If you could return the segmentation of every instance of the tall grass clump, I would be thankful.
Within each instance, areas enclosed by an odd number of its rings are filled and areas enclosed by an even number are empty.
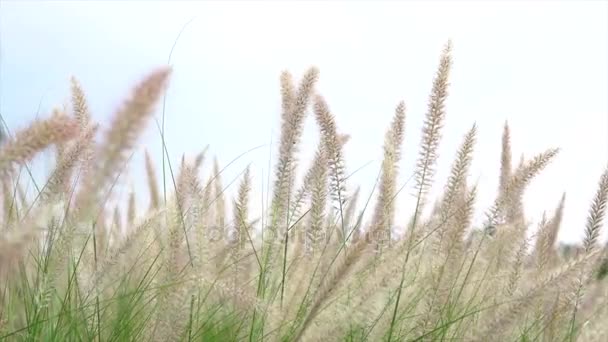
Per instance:
[[[208,149],[170,165],[160,178],[148,150],[138,151],[138,137],[148,127],[172,76],[169,68],[156,69],[135,85],[102,133],[91,115],[86,92],[75,78],[71,80],[71,106],[5,136],[0,149],[0,174],[2,186],[2,228],[0,243],[0,338],[13,341],[418,341],[608,341],[608,270],[608,247],[599,240],[608,204],[608,167],[599,173],[599,182],[585,222],[581,216],[582,245],[567,254],[556,245],[567,203],[565,193],[534,227],[523,205],[526,188],[559,154],[559,148],[551,147],[513,166],[508,122],[503,127],[497,195],[492,203],[477,203],[478,184],[469,179],[479,127],[473,122],[454,153],[447,179],[442,183],[436,179],[448,97],[453,60],[450,41],[442,51],[430,90],[414,172],[413,187],[400,190],[398,180],[410,117],[406,102],[398,102],[384,135],[381,166],[373,193],[366,198],[350,180],[343,149],[350,136],[340,130],[328,101],[315,89],[321,74],[317,68],[309,68],[298,81],[287,70],[280,75],[281,106],[277,161],[274,166],[270,202],[262,215],[250,210],[254,173],[250,165],[242,171],[234,199],[228,196],[218,159],[209,162]],[[133,153],[144,153],[148,193],[130,192],[125,203],[116,203],[116,187]],[[29,164],[37,154],[50,148],[55,150],[55,168],[33,195],[24,189]],[[305,118],[311,113],[318,127],[319,139],[313,159],[305,163],[299,158]],[[402,190],[413,195],[415,205],[412,213],[401,209],[395,200]],[[483,227],[473,226],[474,213],[481,210],[487,214]],[[401,233],[394,230],[397,216],[409,222]],[[430,198],[431,188],[438,184],[442,190],[438,198]],[[159,190],[158,183],[170,177],[168,190]],[[146,197],[148,204],[141,208],[136,196]]]

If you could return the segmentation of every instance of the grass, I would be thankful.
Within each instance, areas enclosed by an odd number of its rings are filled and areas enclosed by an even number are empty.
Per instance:
[[[555,246],[566,198],[535,227],[529,225],[522,203],[526,188],[560,152],[555,147],[512,166],[509,126],[505,124],[502,141],[499,190],[493,203],[476,204],[477,185],[468,178],[476,143],[477,125],[464,134],[440,198],[429,198],[429,189],[436,184],[437,152],[441,142],[452,59],[451,42],[443,49],[430,93],[414,175],[416,205],[404,234],[395,235],[392,229],[395,215],[406,215],[393,202],[400,192],[397,183],[407,110],[405,102],[399,103],[385,133],[382,167],[373,192],[365,199],[349,178],[342,150],[349,137],[340,131],[327,101],[314,89],[321,73],[314,67],[306,71],[297,84],[290,72],[283,72],[279,81],[282,96],[281,129],[268,204],[261,214],[249,211],[253,175],[248,167],[241,172],[236,198],[227,200],[221,173],[229,166],[207,165],[207,151],[174,165],[169,161],[164,134],[164,118],[156,123],[162,141],[163,169],[159,178],[145,150],[149,193],[131,195],[127,204],[109,204],[117,182],[134,153],[139,153],[137,139],[150,122],[170,83],[171,67],[157,69],[135,85],[100,139],[95,138],[98,128],[88,113],[87,96],[75,78],[72,82],[72,107],[56,111],[48,118],[39,118],[13,135],[5,135],[0,150],[0,170],[2,185],[2,230],[0,244],[0,338],[13,341],[130,341],[141,340],[168,341],[488,341],[605,341],[608,337],[608,285],[606,281],[608,248],[598,241],[608,203],[608,168],[602,173],[585,222],[580,223],[585,235],[583,244],[563,251]],[[47,148],[56,148],[55,169],[32,197],[22,188],[29,161]],[[295,175],[302,166],[297,156],[305,118],[311,110],[321,133],[316,154],[300,180]],[[471,226],[475,210],[486,210],[487,220],[483,227]],[[135,195],[149,197],[149,207],[136,209]],[[207,169],[207,180],[200,175]]]

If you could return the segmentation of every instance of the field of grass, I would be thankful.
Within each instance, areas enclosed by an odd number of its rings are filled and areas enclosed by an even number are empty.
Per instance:
[[[0,148],[2,211],[0,250],[0,340],[18,341],[608,341],[608,247],[599,240],[608,201],[608,168],[598,171],[598,188],[590,202],[587,221],[579,223],[585,237],[580,246],[561,251],[555,244],[565,204],[563,196],[536,227],[529,224],[522,203],[526,188],[560,152],[553,148],[516,164],[512,162],[509,127],[505,124],[502,142],[499,188],[493,203],[476,203],[477,185],[468,178],[476,142],[477,127],[473,124],[456,151],[448,180],[436,180],[437,149],[441,142],[452,55],[449,41],[441,54],[428,101],[413,184],[408,190],[417,199],[414,211],[406,214],[392,202],[400,190],[397,185],[407,106],[399,102],[384,135],[382,167],[373,194],[364,197],[350,181],[342,150],[349,137],[339,131],[327,101],[315,89],[320,70],[311,67],[297,83],[288,71],[280,75],[281,129],[269,203],[262,213],[250,212],[251,175],[249,169],[243,172],[235,199],[226,198],[220,165],[209,163],[206,151],[157,170],[137,140],[151,123],[171,77],[171,68],[158,68],[137,84],[115,113],[107,130],[97,139],[98,127],[89,114],[86,92],[73,78],[70,106],[5,137]],[[145,154],[149,193],[132,194],[127,203],[116,206],[107,201],[133,152]],[[31,176],[28,164],[36,155],[52,147],[56,152],[54,169],[32,197],[23,188],[24,180]],[[321,137],[310,166],[297,160],[305,116],[314,115]],[[395,215],[410,217],[405,232],[396,236],[392,230]],[[488,214],[484,227],[471,227],[475,210]],[[438,182],[445,189],[439,198],[429,198],[429,189]],[[147,208],[137,208],[135,195],[147,197]],[[305,170],[301,180],[294,176],[299,169]],[[212,176],[201,180],[202,169]]]

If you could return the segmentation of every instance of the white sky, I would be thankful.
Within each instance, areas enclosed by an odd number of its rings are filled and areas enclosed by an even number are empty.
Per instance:
[[[251,162],[256,190],[252,206],[259,209],[268,171],[269,142],[278,140],[279,96],[279,74],[284,69],[290,70],[297,80],[310,65],[319,66],[321,73],[318,89],[334,112],[340,132],[352,135],[346,149],[347,168],[351,172],[368,162],[373,162],[350,179],[349,189],[361,184],[364,200],[371,190],[381,161],[383,136],[393,116],[395,105],[402,99],[407,104],[404,158],[400,165],[400,185],[410,177],[417,153],[428,96],[442,47],[450,37],[454,45],[454,61],[436,189],[442,188],[459,142],[475,121],[479,130],[471,181],[479,180],[478,218],[492,204],[498,180],[501,135],[504,121],[510,121],[515,163],[523,152],[527,158],[556,145],[563,149],[557,159],[533,182],[525,195],[528,215],[534,220],[546,209],[551,214],[563,191],[567,192],[566,214],[561,239],[570,240],[581,237],[590,203],[608,159],[608,6],[606,1],[508,1],[464,2],[452,1],[330,2],[296,1],[274,2],[134,1],[0,1],[0,112],[13,131],[34,118],[40,100],[42,116],[69,97],[69,77],[75,74],[87,91],[94,117],[105,124],[135,82],[155,67],[166,64],[171,46],[183,24],[194,18],[177,43],[171,62],[175,69],[167,97],[167,143],[175,169],[182,153],[193,155],[208,144],[223,166],[249,148],[267,144],[231,165],[223,177],[227,184]],[[305,169],[317,142],[315,121],[308,117],[302,158]],[[402,223],[412,214],[411,181],[398,201],[397,223]],[[142,141],[160,162],[160,140],[153,122]],[[136,156],[129,177],[147,200],[141,169],[141,153]],[[228,190],[233,194],[236,183]]]

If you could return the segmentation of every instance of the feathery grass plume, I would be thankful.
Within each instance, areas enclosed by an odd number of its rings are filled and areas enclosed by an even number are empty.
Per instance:
[[[585,235],[583,240],[582,253],[584,256],[592,254],[595,252],[600,252],[597,247],[597,240],[599,236],[608,203],[608,166],[600,177],[598,188],[592,202],[587,219],[585,230]],[[572,339],[576,334],[576,327],[580,322],[579,311],[581,302],[584,296],[584,290],[588,280],[593,276],[592,271],[597,264],[594,263],[581,269],[573,285],[572,298],[572,315],[570,319],[570,328],[569,335]]]
[[[89,286],[92,289],[99,287],[103,281],[103,283],[111,283],[110,278],[113,278],[110,272],[114,267],[116,267],[121,258],[127,254],[131,250],[139,246],[140,239],[143,239],[148,232],[148,230],[159,218],[162,211],[155,211],[157,212],[152,212],[143,220],[137,223],[128,230],[124,238],[120,239],[117,243],[111,245],[107,253],[99,258],[99,265],[96,269]]]
[[[608,317],[608,292],[605,286],[600,285],[600,283],[594,283],[587,300],[582,306],[581,311],[585,311],[585,317],[581,327],[580,334],[577,338],[582,341],[604,341],[608,339],[608,331],[605,324]]]
[[[464,237],[468,231],[472,220],[477,192],[477,184],[469,188],[467,184],[467,177],[470,168],[476,133],[475,123],[465,136],[457,152],[444,192],[437,206],[436,213],[432,216],[425,235],[429,236],[431,248],[426,254],[424,263],[428,264],[429,271],[434,283],[433,290],[428,296],[431,301],[429,307],[433,312],[428,314],[437,314],[435,309],[441,305],[434,304],[436,297],[445,297],[442,288],[449,286],[449,282],[454,280],[460,267],[465,250]],[[424,322],[424,327],[429,322]]]
[[[183,215],[182,210],[179,206],[177,198],[173,198],[168,204],[166,208],[168,212],[167,219],[167,231],[166,251],[163,256],[162,284],[165,286],[159,294],[158,302],[159,308],[157,320],[160,329],[157,333],[161,335],[163,340],[171,340],[173,336],[177,336],[178,326],[176,320],[184,315],[181,309],[182,301],[184,297],[184,286],[177,286],[184,280],[187,261],[185,261],[184,252],[185,235],[183,232]]]
[[[303,336],[319,313],[323,304],[337,289],[346,276],[352,269],[363,253],[368,245],[366,239],[359,239],[353,246],[353,248],[346,249],[342,258],[339,258],[339,264],[329,270],[329,272],[322,280],[316,292],[315,298],[311,302],[308,307],[308,311],[305,316],[294,335],[294,339],[297,340]]]
[[[127,223],[129,227],[133,225],[135,221],[137,214],[135,192],[133,188],[131,188],[131,190],[129,194],[128,202],[127,219]]]
[[[97,124],[92,124],[92,119],[88,104],[83,90],[80,84],[75,77],[71,77],[71,95],[72,112],[74,116],[79,123],[81,130],[81,139],[79,149],[78,160],[80,164],[79,171],[79,178],[86,179],[91,170],[91,166],[94,152],[94,141],[98,126]],[[93,133],[89,134],[89,129],[93,129]],[[68,177],[69,180],[69,175],[65,175]]]
[[[451,41],[448,41],[441,56],[438,70],[434,80],[427,111],[422,131],[419,156],[415,169],[416,193],[417,202],[412,222],[416,223],[419,215],[426,202],[426,196],[428,191],[431,186],[435,172],[435,165],[438,158],[438,149],[441,136],[441,131],[445,117],[445,104],[448,94],[448,89],[449,83],[448,79],[452,62],[451,50],[452,46]]]
[[[525,189],[532,179],[542,171],[559,152],[560,148],[551,148],[544,152],[537,155],[531,160],[527,162],[522,162],[513,174],[507,185],[503,196],[497,196],[493,205],[486,214],[487,218],[485,225],[484,231],[493,237],[496,227],[500,224],[511,224],[520,225],[524,223],[520,221],[524,216],[522,205],[522,198]]]
[[[507,121],[504,124],[502,139],[501,162],[499,184],[499,196],[503,196],[505,192],[512,173],[512,156],[510,136],[510,131],[509,126]]]
[[[181,190],[183,194],[187,199],[187,203],[183,209],[186,234],[188,237],[188,241],[195,241],[196,246],[193,250],[192,255],[194,261],[201,270],[205,261],[202,256],[201,251],[205,239],[204,234],[205,232],[204,219],[207,215],[202,199],[203,191],[196,167],[196,159],[194,165],[188,165],[186,169],[185,177],[180,183]]]
[[[243,176],[238,192],[238,195],[234,202],[234,236],[233,238],[234,246],[237,250],[242,251],[250,240],[250,231],[251,227],[249,225],[249,196],[251,189],[251,184],[250,167],[248,166],[245,170]]]
[[[296,100],[296,91],[292,74],[287,71],[283,71],[280,76],[281,103],[282,105],[281,117],[281,121],[285,123],[289,122],[292,111],[292,107]],[[316,75],[315,78],[318,78],[318,70],[315,70]]]
[[[290,289],[291,285],[287,283],[287,263],[293,264],[305,258],[311,258],[314,247],[317,241],[318,233],[323,233],[322,228],[325,223],[323,219],[325,216],[325,209],[327,193],[327,157],[322,142],[318,147],[313,159],[312,163],[304,177],[302,184],[296,193],[290,207],[290,212],[287,224],[289,231],[284,235],[282,264],[283,266],[281,280],[281,304],[285,296],[285,291]],[[310,199],[311,207],[305,212],[301,214],[301,207],[307,199]],[[304,279],[298,279],[293,292],[300,291],[304,285]],[[311,272],[312,264],[309,259],[305,270],[300,270],[308,275]],[[323,200],[319,202],[314,199],[315,191],[322,191],[316,193],[317,198],[322,196]],[[322,173],[321,178],[321,182],[325,182],[323,186],[319,186],[318,181],[319,173]],[[292,293],[290,302],[287,306],[292,306],[295,299]],[[290,244],[293,245],[294,239],[296,244],[295,248],[289,248]],[[308,217],[308,221],[304,223],[305,217]]]
[[[319,72],[311,69],[296,91],[290,74],[284,72],[281,79],[282,102],[280,154],[276,169],[270,215],[262,208],[262,231],[255,235],[249,205],[252,184],[249,166],[245,169],[230,211],[223,202],[224,193],[217,158],[205,178],[206,184],[199,180],[207,148],[190,160],[184,155],[174,186],[165,203],[160,203],[151,156],[145,151],[150,194],[150,208],[135,207],[137,193],[130,192],[126,204],[106,191],[117,182],[127,150],[131,149],[153,105],[130,107],[146,108],[137,119],[117,118],[106,138],[119,136],[119,146],[93,145],[93,124],[79,125],[78,115],[71,115],[76,139],[62,143],[56,168],[43,192],[53,198],[16,200],[25,185],[20,182],[21,169],[11,167],[26,157],[5,159],[5,148],[15,143],[10,139],[0,147],[3,199],[6,203],[4,235],[0,235],[0,339],[52,340],[56,339],[135,340],[199,340],[302,341],[306,340],[391,341],[560,340],[603,341],[600,330],[608,315],[608,282],[596,280],[608,248],[599,248],[600,229],[608,202],[608,167],[603,174],[587,220],[585,244],[568,246],[574,255],[559,257],[553,249],[562,219],[565,195],[551,215],[544,216],[536,235],[524,214],[522,199],[525,187],[558,152],[550,149],[512,169],[508,124],[503,130],[500,182],[489,218],[497,228],[493,237],[471,227],[478,186],[467,181],[478,128],[473,124],[458,148],[442,193],[436,198],[426,198],[434,178],[446,94],[447,78],[438,74],[450,65],[446,50],[434,82],[416,168],[417,207],[405,235],[392,237],[393,243],[372,259],[377,233],[391,223],[395,209],[396,183],[404,130],[405,108],[400,103],[384,136],[382,172],[378,176],[380,195],[370,194],[358,209],[359,188],[335,205],[337,184],[332,175],[344,186],[343,164],[327,160],[340,152],[349,137],[336,133],[334,120],[324,100],[312,91]],[[322,141],[303,179],[295,180],[296,154],[310,100]],[[71,209],[71,190],[53,183],[59,178],[79,190],[77,198],[86,200],[87,213],[99,210],[97,222],[82,222],[83,213]],[[79,152],[84,139],[97,149],[95,159]],[[375,195],[377,200],[369,225],[362,227],[362,219]],[[87,164],[92,172],[72,174],[76,164]],[[430,216],[421,218],[426,202],[435,204]],[[84,94],[71,103],[85,109]],[[363,230],[375,240],[354,238]],[[218,223],[230,229],[217,235]],[[195,241],[196,250],[192,254],[187,241]],[[537,237],[534,248],[528,251],[528,243]],[[95,191],[87,199],[86,189]],[[130,132],[119,134],[123,126]]]
[[[61,160],[64,158],[65,151],[67,147],[68,144],[66,143],[57,143],[55,146],[55,159],[56,161]]]
[[[521,179],[525,181],[521,182],[516,181],[507,185],[506,190],[506,200],[508,204],[506,208],[506,222],[514,223],[524,216],[522,199],[525,188],[529,182],[529,180],[545,168],[555,156],[559,153],[560,149],[558,148],[553,148],[535,157],[526,165],[516,170],[513,175],[514,179]]]
[[[207,223],[203,220],[208,216],[208,205],[203,202],[203,188],[199,176],[200,170],[205,160],[208,149],[207,145],[195,158],[193,164],[190,168],[186,182],[187,191],[190,201],[186,208],[184,208],[187,214],[188,223],[187,224],[193,236],[191,240],[195,241],[195,245],[193,257],[201,268],[204,262],[202,256],[201,251],[205,242],[204,236]]]
[[[187,184],[188,180],[191,177],[192,171],[189,164],[188,166],[185,161],[185,155],[182,155],[180,167],[176,182],[175,196],[178,207],[184,216],[185,215],[186,207],[187,203],[185,202],[189,199],[188,194]]]
[[[534,248],[534,261],[538,272],[537,275],[540,276],[548,263],[551,247],[549,244],[548,231],[549,221],[547,218],[546,212],[543,212],[542,216],[538,224],[537,237]]]
[[[27,208],[28,206],[28,199],[26,194],[26,190],[24,188],[22,183],[18,183],[16,187],[17,192],[17,196],[19,197],[20,204],[22,208]]]
[[[440,235],[442,238],[445,231],[455,228],[454,222],[452,218],[459,209],[456,204],[458,195],[464,195],[466,190],[466,182],[472,161],[473,150],[476,141],[477,127],[475,123],[471,128],[464,137],[463,141],[458,150],[456,158],[452,166],[450,174],[444,192],[443,198],[440,207],[441,222]],[[453,241],[448,241],[449,245]]]
[[[396,184],[398,169],[398,164],[401,158],[401,147],[404,138],[405,112],[406,108],[404,102],[400,102],[396,108],[394,117],[389,130],[386,131],[383,149],[384,152],[378,197],[372,221],[372,226],[377,226],[377,229],[380,234],[377,240],[377,247],[379,252],[388,244],[392,241],[391,232],[393,224],[395,203],[394,200],[397,194]]]
[[[200,220],[200,228],[198,231],[198,239],[197,237],[198,245],[198,252],[203,262],[207,262],[212,258],[210,236],[213,232],[211,228],[211,218],[213,213],[212,200],[214,185],[215,178],[213,174],[210,174],[203,188],[200,200],[201,202],[202,216]]]
[[[479,325],[480,331],[475,332],[475,336],[471,341],[486,341],[492,338],[497,338],[496,333],[507,330],[512,322],[529,306],[534,303],[533,299],[537,297],[544,292],[550,291],[554,289],[580,270],[585,264],[593,260],[598,254],[590,253],[564,265],[559,269],[527,289],[521,291],[513,301],[508,302],[493,315],[484,319],[483,324]]]
[[[328,217],[326,212],[328,189],[329,164],[325,144],[321,142],[316,151],[311,167],[305,176],[304,183],[294,199],[294,213],[300,217],[294,217],[295,221],[293,225],[291,223],[292,219],[289,220],[289,231],[284,235],[283,248],[280,303],[282,308],[284,296],[285,288],[289,286],[287,283],[287,266],[290,260],[293,264],[295,258],[301,258],[310,264],[310,271],[312,270],[313,260],[319,260],[325,249],[321,244],[322,241],[329,242],[329,235],[333,233],[326,224]],[[299,208],[299,203],[305,195],[310,195],[310,208],[304,215],[300,216],[297,212]],[[295,236],[296,248],[292,250],[294,255],[289,255],[290,240],[290,236]],[[299,221],[306,215],[308,220],[305,224]]]
[[[299,189],[295,194],[290,204],[289,218],[287,222],[287,226],[291,226],[295,222],[303,219],[308,212],[302,214],[301,210],[302,206],[306,199],[308,199],[310,194],[310,189],[314,174],[315,170],[315,166],[319,162],[315,159],[321,156],[316,153],[311,164],[311,165],[305,175]],[[349,137],[344,135],[339,138],[341,145],[343,145],[348,141]],[[324,148],[322,143],[318,148]]]
[[[465,136],[457,152],[456,158],[452,166],[449,178],[445,187],[444,194],[438,205],[437,213],[434,220],[429,226],[427,234],[431,234],[431,251],[428,257],[430,279],[429,284],[430,291],[427,297],[427,311],[423,316],[420,324],[422,329],[427,329],[432,318],[437,318],[441,305],[435,302],[444,299],[447,295],[440,289],[450,285],[443,282],[453,280],[448,276],[447,281],[445,272],[451,271],[448,267],[456,266],[450,261],[456,256],[453,249],[460,242],[452,239],[461,239],[469,223],[469,212],[476,193],[472,193],[473,198],[467,198],[467,187],[466,182],[472,160],[473,149],[477,130],[475,123]]]
[[[216,157],[214,160],[213,172],[215,179],[214,184],[214,188],[215,216],[215,225],[214,229],[218,230],[221,234],[221,235],[225,237],[226,227],[226,203],[225,199],[224,192],[218,159]]]
[[[42,229],[38,227],[33,227],[23,227],[22,229],[10,231],[0,235],[0,286],[7,288],[10,281],[10,277],[14,271],[15,265],[23,259],[26,252],[27,248],[32,242],[41,232]],[[0,294],[0,298],[5,306],[6,299],[3,298],[6,294]],[[1,308],[0,315],[7,309]]]
[[[316,153],[312,163],[305,175],[301,185],[295,194],[293,200],[290,204],[289,215],[287,222],[288,226],[290,226],[295,222],[303,218],[307,213],[302,214],[302,207],[307,198],[309,198],[310,190],[311,183],[314,175],[314,167],[317,163],[316,158],[320,157]]]
[[[349,199],[346,204],[345,208],[344,221],[344,225],[349,233],[350,237],[350,241],[355,236],[355,232],[353,232],[353,227],[350,225],[354,218],[356,221],[355,213],[357,206],[360,190],[360,186],[355,188],[355,189],[349,197]],[[344,238],[348,240],[348,236]]]
[[[519,160],[517,169],[521,168],[524,165],[525,161],[525,155],[526,154],[522,153]]]
[[[43,201],[52,202],[58,196],[62,194],[67,194],[71,193],[72,181],[73,172],[76,166],[81,162],[89,162],[84,159],[93,142],[94,136],[98,129],[98,125],[91,125],[84,128],[79,137],[71,144],[67,146],[65,150],[61,153],[51,176],[42,192],[41,197]],[[76,176],[80,178],[82,174]]]
[[[269,284],[269,275],[275,267],[276,261],[274,255],[277,237],[281,238],[287,231],[288,227],[283,223],[290,218],[287,215],[291,201],[297,162],[296,154],[301,138],[306,111],[316,83],[319,76],[319,71],[316,67],[312,67],[305,74],[295,95],[289,72],[282,72],[281,79],[283,112],[281,116],[281,128],[278,160],[276,165],[270,219],[267,229],[264,229],[264,246],[262,252],[262,262],[258,279],[257,296],[262,299],[266,299],[266,291]],[[258,312],[254,310],[252,321],[252,326],[258,326],[263,323],[258,316]],[[252,331],[251,335],[257,335],[259,331]]]
[[[608,169],[607,167],[600,179],[598,188],[595,196],[593,200],[587,220],[583,245],[585,254],[596,248],[597,240],[599,236],[608,203]]]
[[[234,272],[233,277],[234,281],[233,286],[235,290],[239,288],[246,288],[247,281],[250,275],[252,263],[250,257],[243,256],[249,249],[248,244],[253,242],[251,239],[251,228],[249,220],[249,198],[251,187],[250,166],[245,169],[241,183],[239,187],[237,197],[234,201],[234,220],[233,222],[234,226],[233,235],[231,241],[231,256],[234,267]]]
[[[408,234],[409,243],[401,272],[401,282],[398,287],[391,321],[387,336],[389,342],[392,340],[398,314],[402,291],[405,278],[406,265],[409,259],[413,242],[416,238],[416,230],[418,223],[419,216],[426,203],[427,198],[427,194],[432,184],[435,172],[435,165],[438,158],[437,152],[441,135],[441,131],[445,117],[445,103],[447,98],[449,82],[448,80],[452,63],[452,58],[451,54],[452,46],[450,39],[445,46],[440,59],[439,67],[436,73],[422,130],[422,136],[419,155],[415,170],[415,176],[416,186],[415,188],[416,204],[409,229]]]
[[[72,109],[75,116],[79,123],[81,128],[86,128],[91,120],[91,114],[90,114],[85,94],[79,82],[75,77],[71,77],[70,81],[71,85],[72,101]]]
[[[148,151],[146,149],[145,154],[145,164],[146,172],[148,183],[148,187],[150,199],[150,210],[155,210],[159,208],[160,199],[155,170],[151,157]]]
[[[443,107],[444,101],[447,94],[447,78],[451,61],[450,51],[451,49],[451,44],[449,41],[444,50],[441,58],[440,67],[435,79],[433,89],[429,111],[427,115],[427,120],[423,134],[423,143],[426,147],[427,152],[424,164],[425,171],[421,172],[417,172],[419,180],[419,190],[417,212],[422,201],[420,200],[426,189],[429,184],[428,179],[428,169],[432,168],[437,156],[435,151],[438,144],[439,134],[439,130],[444,116]],[[306,316],[302,323],[294,335],[297,340],[307,331],[312,321],[318,314],[322,304],[328,297],[332,295],[338,285],[349,272],[356,263],[368,245],[366,239],[359,239],[351,248],[347,249],[340,259],[340,263],[331,269],[329,274],[324,278],[317,292],[316,297],[310,305]],[[405,266],[402,267],[402,282],[399,288],[397,298],[401,296],[401,291],[405,277]],[[393,316],[395,318],[399,303],[399,299],[397,299]],[[391,332],[389,332],[389,339],[390,341],[394,319],[391,325]],[[375,234],[374,229],[367,234]],[[407,253],[409,254],[410,248]]]
[[[465,195],[462,199],[458,198],[456,203],[458,209],[456,212],[454,222],[454,227],[451,227],[448,231],[448,236],[447,240],[453,244],[452,248],[448,248],[451,252],[455,252],[454,248],[460,253],[464,252],[465,245],[464,244],[464,237],[469,231],[473,220],[474,208],[477,197],[478,184],[475,184],[467,189]]]
[[[193,165],[185,161],[185,155],[182,155],[181,164],[175,185],[175,195],[176,215],[175,219],[179,222],[185,238],[186,248],[188,251],[191,266],[194,266],[194,262],[201,263],[202,257],[198,250],[193,253],[190,247],[191,235],[194,240],[199,240],[201,229],[201,214],[204,212],[200,202],[201,188],[199,180]]]
[[[563,216],[566,194],[564,193],[561,198],[558,206],[552,218],[547,221],[543,220],[539,225],[538,237],[535,244],[535,260],[539,274],[543,272],[546,265],[551,265],[556,261],[555,244]]]
[[[336,125],[334,117],[331,113],[327,104],[323,97],[317,94],[314,100],[314,111],[316,120],[320,128],[320,132],[322,137],[324,151],[329,165],[330,188],[335,209],[337,210],[340,217],[340,223],[342,231],[342,235],[347,236],[344,230],[343,207],[347,198],[345,182],[345,163],[342,150],[343,143],[342,138],[337,132]]]
[[[522,276],[523,268],[527,251],[530,244],[530,238],[526,236],[522,236],[517,249],[512,258],[511,265],[511,269],[509,275],[505,292],[508,297],[512,296],[516,290],[518,286]]]
[[[2,186],[3,209],[4,223],[5,227],[9,227],[14,221],[18,216],[16,208],[16,201],[12,187],[10,186],[10,182],[11,178],[7,177],[3,177],[0,181]]]
[[[111,233],[111,239],[112,243],[120,241],[124,231],[124,228],[122,222],[122,214],[119,206],[118,205],[114,208],[113,217],[113,223]]]
[[[273,211],[272,216],[282,222],[290,199],[294,181],[296,165],[296,154],[302,133],[304,120],[308,104],[319,76],[319,72],[317,68],[310,68],[304,75],[297,93],[293,94],[290,75],[286,71],[281,75],[281,81],[283,100],[283,106],[281,134],[279,149],[279,157],[275,173],[275,182],[273,199],[272,203]],[[273,226],[279,222],[273,222],[270,229],[275,230]],[[280,229],[283,231],[286,227]]]
[[[153,72],[143,79],[134,89],[132,95],[115,114],[110,127],[106,134],[105,142],[98,146],[94,159],[95,165],[93,171],[83,182],[83,186],[76,198],[76,205],[86,213],[98,198],[99,194],[103,192],[127,159],[126,154],[133,149],[137,139],[144,129],[168,81],[171,72],[171,68],[163,67]]]
[[[315,163],[312,169],[311,190],[311,206],[309,220],[307,227],[305,243],[305,249],[306,255],[311,256],[318,253],[321,246],[321,242],[327,240],[326,234],[331,233],[324,227],[325,223],[327,199],[328,163],[326,151],[322,146],[316,150]]]
[[[17,132],[13,138],[5,142],[0,148],[0,176],[4,177],[12,171],[13,164],[23,164],[29,161],[38,153],[45,149],[50,145],[68,141],[76,137],[78,133],[78,123],[66,115],[56,110],[50,118],[42,120],[36,120],[26,128]]]
[[[447,230],[446,237],[446,243],[444,248],[444,252],[446,256],[444,268],[445,274],[442,281],[445,286],[451,286],[456,283],[457,279],[460,275],[460,271],[464,261],[470,251],[467,250],[464,239],[470,228],[474,213],[474,208],[477,197],[477,191],[478,185],[474,184],[473,186],[461,192],[456,199],[455,204],[457,209],[451,222],[451,227]],[[451,294],[440,293],[441,296],[446,295],[445,302],[446,304]]]
[[[336,261],[340,262],[333,267],[329,268],[327,273],[322,277],[314,298],[310,301],[308,311],[293,336],[297,339],[302,337],[309,327],[312,321],[319,313],[321,307],[325,300],[331,296],[340,284],[355,265],[369,245],[367,239],[357,239],[352,246],[353,248],[346,249],[343,255],[340,254],[342,248],[338,249],[336,257],[329,263],[332,264]],[[395,147],[399,145],[398,143],[402,135],[403,125],[405,110],[405,106],[400,111],[400,106],[398,106],[395,114],[395,118],[389,132],[395,133],[393,142]],[[366,234],[376,236],[382,227],[378,225],[371,227],[371,231]],[[358,226],[354,229],[358,232]]]
[[[224,261],[230,250],[230,243],[226,243],[228,238],[226,220],[226,205],[221,176],[221,171],[216,157],[212,170],[205,185],[201,186],[197,175],[192,168],[190,168],[191,178],[191,200],[197,199],[186,208],[187,211],[196,211],[195,215],[189,214],[192,218],[197,217],[198,222],[191,222],[195,227],[194,233],[196,237],[198,254],[205,267],[209,266],[208,262],[215,261],[214,267],[219,267]]]

